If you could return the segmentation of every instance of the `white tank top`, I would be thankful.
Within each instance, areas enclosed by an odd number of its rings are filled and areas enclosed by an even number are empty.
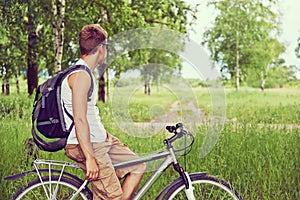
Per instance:
[[[101,124],[101,119],[99,114],[99,110],[97,106],[96,105],[96,91],[95,89],[96,83],[94,75],[92,76],[93,78],[92,83],[94,87],[91,97],[91,101],[88,101],[87,106],[87,119],[89,124],[90,134],[90,138],[91,142],[104,142],[106,138],[107,134],[105,129],[102,123]],[[66,108],[66,109],[73,117],[72,104],[72,91],[68,83],[68,77],[72,74],[77,72],[78,71],[74,71],[65,78],[62,83],[61,90],[61,98],[62,102]],[[78,144],[78,141],[75,132],[75,128],[74,126],[68,138],[67,143],[68,144]],[[64,111],[64,116],[67,127],[68,128],[72,125],[72,120],[68,117],[66,113]],[[87,65],[84,60],[80,59],[76,64],[81,65]]]

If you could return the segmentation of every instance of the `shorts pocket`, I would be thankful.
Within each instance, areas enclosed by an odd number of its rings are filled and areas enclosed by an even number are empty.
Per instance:
[[[105,199],[118,199],[122,197],[122,191],[121,186],[119,180],[116,175],[114,169],[107,165],[100,164],[99,166],[100,170],[99,180],[96,181],[91,184],[94,184],[101,192],[99,193],[105,194]]]
[[[75,145],[66,145],[65,150],[65,155],[71,159],[77,162],[81,162],[85,161],[85,157],[78,143],[77,145],[73,144]]]

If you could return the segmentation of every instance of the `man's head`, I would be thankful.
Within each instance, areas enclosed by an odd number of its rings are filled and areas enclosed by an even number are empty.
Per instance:
[[[101,43],[105,43],[107,39],[108,36],[106,31],[98,24],[90,24],[92,25],[87,25],[83,27],[79,35],[79,42],[81,55],[85,55],[92,54],[96,52],[97,48]]]

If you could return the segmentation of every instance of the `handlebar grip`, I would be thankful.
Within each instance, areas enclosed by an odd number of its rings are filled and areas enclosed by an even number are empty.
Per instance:
[[[183,124],[182,123],[178,123],[174,126],[166,126],[166,129],[171,133],[176,133],[181,132],[182,128],[183,128]]]
[[[170,133],[174,133],[176,129],[176,127],[174,126],[166,126],[166,128]]]
[[[177,128],[183,127],[183,124],[181,123],[177,123],[176,125],[176,129]]]

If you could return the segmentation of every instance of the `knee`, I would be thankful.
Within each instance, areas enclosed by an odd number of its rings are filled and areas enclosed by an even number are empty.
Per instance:
[[[145,163],[141,163],[141,164],[136,165],[134,169],[130,172],[130,174],[139,176],[143,176],[143,175],[146,171],[146,165]]]
[[[140,172],[144,174],[146,171],[146,163],[142,163],[140,168],[142,168],[140,170],[142,171]]]
[[[132,170],[132,173],[137,174],[144,174],[146,171],[146,164],[144,163],[142,163],[138,165],[137,166],[133,172]]]

